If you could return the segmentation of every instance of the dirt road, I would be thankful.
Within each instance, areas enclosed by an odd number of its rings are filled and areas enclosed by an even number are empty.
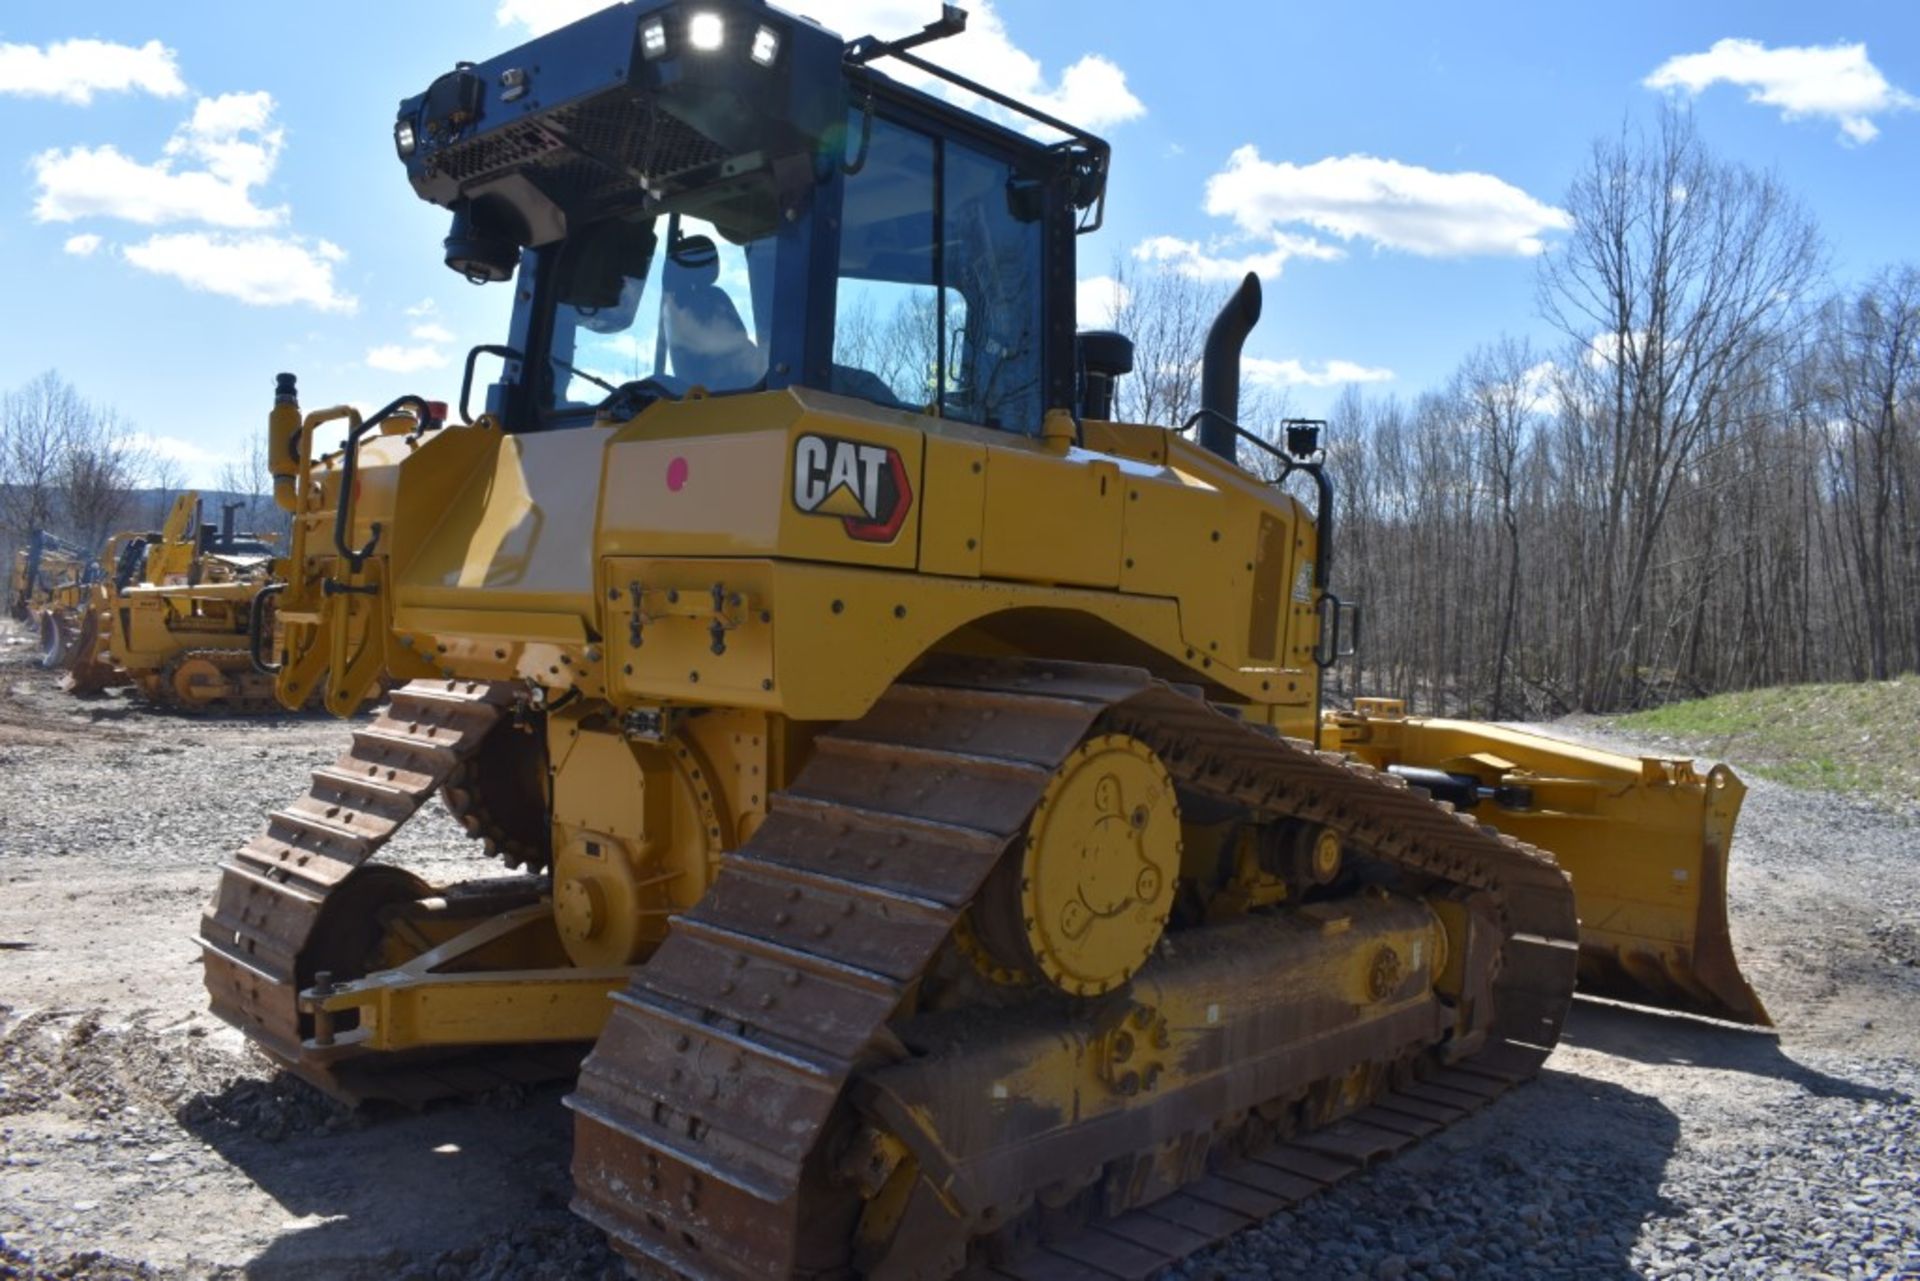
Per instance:
[[[0,1277],[569,1277],[607,1274],[612,1258],[566,1211],[569,1122],[556,1087],[408,1114],[349,1117],[253,1058],[238,1036],[206,1014],[193,933],[220,855],[258,827],[270,807],[303,791],[308,769],[337,753],[346,731],[331,719],[187,719],[141,711],[120,694],[85,703],[58,692],[20,644],[0,636]],[[1543,1079],[1413,1154],[1184,1266],[1186,1276],[1553,1276],[1882,1275],[1919,1264],[1920,1152],[1920,831],[1884,812],[1824,795],[1756,783],[1736,842],[1732,883],[1736,946],[1782,1029],[1778,1038],[1582,1001]],[[478,851],[436,808],[403,830],[390,855],[432,879],[473,874]]]

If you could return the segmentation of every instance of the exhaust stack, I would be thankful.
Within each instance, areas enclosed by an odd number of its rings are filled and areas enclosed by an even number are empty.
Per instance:
[[[1231,462],[1237,462],[1237,440],[1232,425],[1238,422],[1241,352],[1245,339],[1260,318],[1262,294],[1258,276],[1249,272],[1213,322],[1205,344],[1201,380],[1201,408],[1205,414],[1198,429],[1201,446]]]

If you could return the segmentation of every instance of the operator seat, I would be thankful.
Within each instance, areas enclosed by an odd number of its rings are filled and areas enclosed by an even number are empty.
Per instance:
[[[670,249],[663,276],[665,336],[674,375],[688,384],[698,384],[713,390],[736,390],[757,384],[765,374],[766,357],[750,336],[732,299],[717,285],[719,252],[713,240],[706,235],[681,237]]]

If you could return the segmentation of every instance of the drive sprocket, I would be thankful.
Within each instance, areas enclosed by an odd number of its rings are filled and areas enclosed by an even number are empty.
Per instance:
[[[544,716],[530,711],[517,718],[502,718],[488,733],[474,753],[452,768],[441,788],[442,802],[468,835],[483,842],[487,853],[513,868],[544,873],[552,863],[551,830],[549,826],[549,775]]]

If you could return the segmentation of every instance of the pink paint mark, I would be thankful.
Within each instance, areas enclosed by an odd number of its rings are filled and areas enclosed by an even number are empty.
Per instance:
[[[675,493],[680,492],[688,482],[690,467],[685,457],[675,457],[669,463],[666,473],[666,483],[669,490]]]

